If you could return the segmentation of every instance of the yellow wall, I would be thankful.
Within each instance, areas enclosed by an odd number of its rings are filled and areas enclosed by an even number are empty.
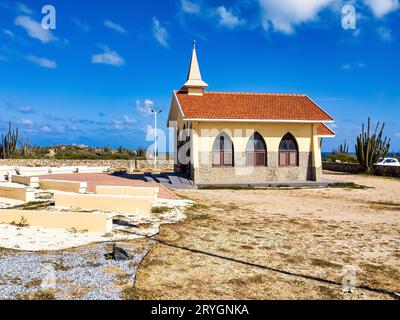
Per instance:
[[[256,132],[262,135],[266,143],[268,152],[279,152],[279,143],[284,135],[289,132],[296,138],[299,150],[299,152],[315,152],[319,153],[315,158],[316,167],[320,167],[320,149],[319,139],[316,135],[316,126],[311,123],[271,123],[241,122],[194,122],[193,125],[194,132],[191,139],[194,152],[192,152],[192,162],[195,168],[199,166],[199,153],[210,152],[217,136],[224,130],[231,138],[234,145],[235,152],[245,152],[247,143],[251,135]]]

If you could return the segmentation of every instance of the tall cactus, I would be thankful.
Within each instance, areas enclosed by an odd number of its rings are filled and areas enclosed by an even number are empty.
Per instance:
[[[17,147],[18,138],[19,134],[18,129],[12,129],[11,122],[9,124],[8,132],[4,135],[3,133],[1,137],[0,150],[0,157],[4,159],[12,159],[15,154]]]
[[[347,145],[347,141],[345,140],[344,144],[340,144],[339,148],[335,149],[332,151],[332,155],[343,154],[348,154],[349,150],[349,146]]]
[[[382,140],[385,123],[383,123],[378,135],[379,123],[378,121],[373,134],[371,137],[371,122],[369,117],[368,122],[367,130],[365,130],[365,124],[362,125],[362,130],[361,134],[357,138],[357,143],[355,147],[358,160],[362,168],[365,173],[372,173],[375,163],[381,158],[386,157],[390,148],[390,140],[386,137]]]

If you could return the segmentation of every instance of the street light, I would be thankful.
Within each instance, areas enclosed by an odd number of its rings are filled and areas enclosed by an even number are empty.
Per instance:
[[[155,146],[154,161],[155,159],[154,165],[154,169],[157,170],[157,115],[163,112],[161,111],[163,110],[158,110],[158,111],[154,109],[150,109],[151,112],[154,113],[155,119],[155,124],[154,129],[155,127],[154,138]]]

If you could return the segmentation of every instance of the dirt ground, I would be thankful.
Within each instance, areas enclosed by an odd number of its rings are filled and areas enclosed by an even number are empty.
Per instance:
[[[179,195],[198,202],[187,213],[189,219],[177,224],[163,226],[158,238],[168,243],[286,271],[342,282],[344,270],[355,270],[355,285],[400,292],[400,179],[326,173],[326,178],[352,182],[368,187],[364,189],[342,188],[316,189],[224,190],[200,190],[180,191]],[[135,299],[393,299],[389,295],[356,288],[353,293],[344,293],[341,286],[284,274],[164,245],[158,243],[143,261],[137,275],[135,287],[130,298]]]

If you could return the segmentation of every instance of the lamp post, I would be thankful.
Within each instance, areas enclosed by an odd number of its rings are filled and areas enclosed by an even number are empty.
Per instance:
[[[154,157],[154,169],[157,170],[157,115],[163,112],[161,111],[163,110],[158,110],[158,111],[154,109],[151,109],[151,112],[154,113],[154,117],[155,117],[154,121],[155,123],[154,130],[155,128],[154,137],[155,146]]]

